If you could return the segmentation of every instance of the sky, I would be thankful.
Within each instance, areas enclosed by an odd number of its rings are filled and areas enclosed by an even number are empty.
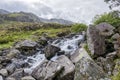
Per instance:
[[[109,12],[110,11],[108,5],[109,4],[107,4],[102,0],[0,0],[0,8],[3,9],[14,12],[24,11],[27,12],[31,12],[35,14],[40,17],[49,19],[52,18],[58,18],[58,19],[60,18],[73,21],[74,22],[90,23],[93,20],[94,16],[105,13],[105,12]]]

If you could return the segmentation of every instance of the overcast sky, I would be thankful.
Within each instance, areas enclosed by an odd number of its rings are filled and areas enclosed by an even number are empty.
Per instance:
[[[5,9],[9,11],[20,11],[31,12],[41,17],[46,18],[61,18],[69,20],[76,22],[81,22],[90,23],[90,22],[93,18],[95,15],[105,13],[103,12],[108,12],[109,10],[108,5],[102,0],[0,0],[0,8]]]

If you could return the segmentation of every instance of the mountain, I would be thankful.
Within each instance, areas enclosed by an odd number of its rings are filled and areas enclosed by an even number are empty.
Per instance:
[[[0,14],[9,14],[11,12],[1,9],[0,10]]]
[[[51,23],[57,23],[61,24],[70,25],[74,23],[74,22],[68,20],[60,19],[53,18],[51,19],[47,19],[42,22]]]
[[[1,11],[0,16],[0,22],[3,22],[4,20],[7,21],[12,21],[25,22],[37,22],[50,23],[55,23],[69,25],[74,23],[71,21],[66,20],[62,19],[54,19],[56,18],[50,19],[46,19],[39,17],[32,13],[22,12],[23,11],[19,12],[15,12],[11,13],[5,10],[0,9],[0,13]]]

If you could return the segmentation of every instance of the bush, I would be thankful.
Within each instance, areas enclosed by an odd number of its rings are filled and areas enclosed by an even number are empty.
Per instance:
[[[87,25],[86,25],[82,23],[80,24],[76,24],[72,25],[71,31],[72,29],[72,31],[77,33],[78,32],[86,31],[87,29]]]
[[[98,23],[106,22],[110,24],[116,28],[116,29],[120,27],[120,15],[119,17],[120,12],[118,11],[113,11],[113,12],[102,14],[104,15],[96,16],[94,20],[95,21],[93,21],[95,25],[100,24]]]

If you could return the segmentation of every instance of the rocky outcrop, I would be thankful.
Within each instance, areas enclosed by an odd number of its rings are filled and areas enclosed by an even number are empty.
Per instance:
[[[100,35],[100,33],[98,29],[95,29],[97,28],[93,26],[89,26],[87,32],[87,39],[88,47],[91,52],[92,56],[96,56],[94,57],[99,56],[100,56],[104,54],[105,54],[105,38],[104,37]]]
[[[56,53],[60,51],[60,48],[57,47],[52,45],[47,45],[44,50],[45,54],[45,56],[48,60],[49,59],[56,55]]]

